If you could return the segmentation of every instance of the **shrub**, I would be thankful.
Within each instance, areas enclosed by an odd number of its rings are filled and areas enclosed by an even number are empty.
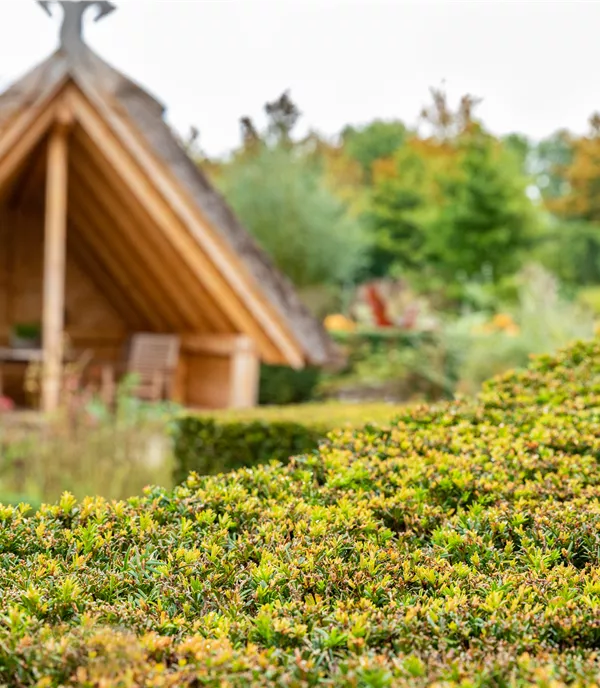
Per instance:
[[[313,367],[297,370],[283,366],[269,366],[265,365],[261,367],[260,390],[259,401],[261,405],[278,405],[297,404],[310,401],[314,398],[315,389],[319,381],[321,373],[319,368]]]
[[[592,338],[594,333],[594,318],[589,310],[564,298],[561,294],[559,285],[554,277],[538,266],[532,265],[521,273],[518,306],[512,310],[512,318],[508,318],[510,325],[505,328],[494,327],[494,322],[483,324],[477,317],[467,316],[447,327],[446,334],[450,347],[457,351],[457,358],[461,361],[459,365],[460,391],[471,393],[478,391],[485,379],[518,367],[525,367],[531,354],[551,353],[573,341]],[[498,315],[496,320],[504,316]]]
[[[325,397],[351,398],[361,400],[369,398],[399,401],[414,401],[418,399],[436,400],[442,397],[452,397],[456,368],[452,352],[437,332],[417,332],[383,328],[378,330],[333,333],[336,341],[343,346],[348,359],[345,370],[323,375],[317,392]]]
[[[173,491],[149,488],[143,497],[109,503],[98,497],[78,502],[68,494],[29,518],[24,507],[0,507],[0,586],[3,608],[0,624],[0,684],[15,686],[370,686],[585,686],[598,684],[600,635],[600,341],[536,359],[525,372],[512,373],[488,383],[479,398],[406,410],[396,424],[339,431],[314,454],[297,457],[287,465],[270,465],[219,476],[192,477]]]
[[[201,475],[214,474],[275,461],[287,463],[291,456],[313,452],[333,429],[344,426],[360,427],[368,422],[381,421],[387,422],[398,414],[400,407],[386,404],[347,405],[331,403],[296,406],[250,409],[243,411],[219,411],[207,416],[185,416],[174,423],[175,480],[180,483],[192,470]]]
[[[326,425],[316,425],[285,421],[262,421],[258,420],[221,422],[211,418],[185,417],[176,423],[174,437],[176,464],[175,480],[179,482],[185,479],[192,470],[202,475],[219,473],[245,467],[250,467],[273,460],[287,462],[291,456],[311,452],[317,449],[319,443],[326,435],[329,429]]]

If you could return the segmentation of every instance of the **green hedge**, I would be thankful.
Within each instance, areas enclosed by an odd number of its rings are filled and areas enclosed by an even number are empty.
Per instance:
[[[149,487],[144,496],[117,503],[93,497],[79,502],[69,495],[29,516],[26,508],[0,507],[0,686],[132,688],[281,686],[299,688],[322,686],[346,688],[484,688],[597,686],[600,669],[600,342],[577,345],[557,356],[537,358],[526,372],[507,375],[487,385],[479,399],[408,409],[393,427],[345,428],[314,452],[282,465],[266,465],[217,476],[193,476],[173,491]]]
[[[259,403],[266,406],[279,405],[299,404],[313,400],[315,395],[315,391],[321,377],[321,372],[319,368],[309,367],[299,370],[295,370],[289,367],[262,365],[261,370],[259,393]]]
[[[263,421],[259,420],[239,421],[227,421],[191,416],[177,421],[174,432],[175,459],[176,463],[175,475],[176,483],[185,480],[191,471],[204,475],[219,473],[245,467],[250,467],[273,460],[287,462],[290,457],[311,452],[317,449],[320,441],[324,439],[330,429],[325,425],[302,423],[287,421]]]
[[[353,404],[329,403],[279,407],[262,407],[240,411],[218,411],[206,416],[185,416],[175,421],[173,435],[175,452],[175,478],[177,483],[184,481],[192,470],[204,476],[267,463],[274,460],[286,463],[290,457],[313,452],[332,430],[343,427],[361,427],[369,423],[380,423],[387,424],[401,412],[402,406],[379,403],[357,405]]]

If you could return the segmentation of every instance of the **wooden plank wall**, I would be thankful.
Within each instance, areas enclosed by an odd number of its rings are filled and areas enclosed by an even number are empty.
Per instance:
[[[11,326],[20,323],[42,323],[43,268],[43,209],[34,207],[12,211],[5,204],[0,211],[0,345],[7,345]],[[98,359],[109,361],[118,359],[127,337],[127,327],[103,294],[102,289],[96,285],[68,249],[66,271],[66,329],[76,350],[91,349]],[[14,396],[20,397],[15,385],[22,387],[22,371],[17,371],[15,366],[7,366],[8,387]]]
[[[0,346],[7,345],[11,326],[18,323],[42,321],[43,264],[43,208],[33,206],[16,211],[0,205]],[[129,326],[112,305],[101,284],[96,284],[86,268],[78,262],[77,234],[70,226],[67,245],[66,306],[66,329],[77,351],[91,350],[97,360],[108,362],[122,361],[128,337],[137,330]],[[238,336],[234,335],[207,335],[182,332],[183,338],[180,364],[176,380],[176,400],[191,407],[211,409],[228,407],[231,403],[232,357],[236,349]],[[6,391],[18,401],[22,401],[23,370],[13,365],[5,367]]]
[[[185,358],[187,384],[185,394],[185,403],[192,408],[205,409],[211,409],[228,408],[230,401],[231,357],[226,355],[210,354],[202,354],[186,353]]]

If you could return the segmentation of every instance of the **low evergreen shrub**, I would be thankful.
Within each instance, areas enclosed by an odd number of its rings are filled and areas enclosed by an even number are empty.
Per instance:
[[[0,506],[0,686],[297,686],[382,687],[597,686],[600,666],[600,342],[575,345],[557,356],[537,358],[525,372],[509,374],[488,384],[479,398],[406,410],[397,424],[340,430],[313,453],[296,457],[286,465],[270,464],[217,476],[192,476],[173,491],[149,487],[144,496],[114,503],[92,497],[79,502],[69,495],[31,515],[25,507]]]
[[[268,406],[277,405],[299,404],[312,401],[315,396],[317,386],[321,378],[321,369],[310,366],[300,370],[296,370],[286,366],[274,366],[262,365],[261,369],[259,393],[259,404]]]
[[[175,462],[175,480],[180,483],[193,471],[201,475],[214,474],[276,461],[287,463],[292,456],[314,452],[331,431],[344,426],[361,427],[370,422],[389,423],[401,410],[400,406],[381,403],[360,405],[331,403],[280,407],[263,407],[238,411],[218,411],[205,415],[184,416],[175,420],[173,434]]]
[[[201,475],[215,474],[275,461],[287,462],[291,456],[313,452],[331,428],[324,424],[294,422],[290,421],[263,421],[259,420],[237,421],[223,421],[210,418],[190,416],[177,421],[174,429],[175,478],[176,482],[181,482],[193,471]]]

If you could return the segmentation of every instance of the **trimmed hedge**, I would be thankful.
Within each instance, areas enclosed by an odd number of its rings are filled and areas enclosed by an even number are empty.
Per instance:
[[[262,464],[275,460],[287,463],[292,456],[314,452],[333,429],[349,424],[358,427],[377,420],[387,422],[398,414],[401,407],[383,404],[359,405],[327,404],[316,404],[297,407],[290,406],[284,409],[266,407],[244,411],[215,412],[210,416],[186,416],[176,421],[173,432],[175,456],[175,480],[182,483],[192,470],[201,475],[209,475]]]
[[[219,421],[211,418],[193,417],[186,417],[177,421],[174,432],[175,474],[175,482],[181,482],[193,471],[201,475],[214,474],[257,465],[273,460],[287,462],[290,457],[315,451],[330,429],[326,426],[298,423],[287,421]]]
[[[297,457],[287,465],[270,465],[219,476],[193,477],[172,492],[150,488],[144,497],[112,504],[95,497],[79,503],[68,495],[28,519],[25,508],[0,507],[0,588],[3,604],[0,622],[0,685],[17,686],[324,686],[362,687],[411,686],[536,686],[548,688],[598,685],[600,671],[600,343],[580,344],[555,357],[538,358],[527,372],[509,375],[489,384],[476,403],[466,401],[409,410],[395,426],[341,431],[313,454]]]
[[[264,405],[284,405],[304,403],[312,400],[321,376],[321,369],[310,366],[301,370],[296,370],[283,366],[273,366],[263,365],[261,367],[259,393],[259,404]]]

